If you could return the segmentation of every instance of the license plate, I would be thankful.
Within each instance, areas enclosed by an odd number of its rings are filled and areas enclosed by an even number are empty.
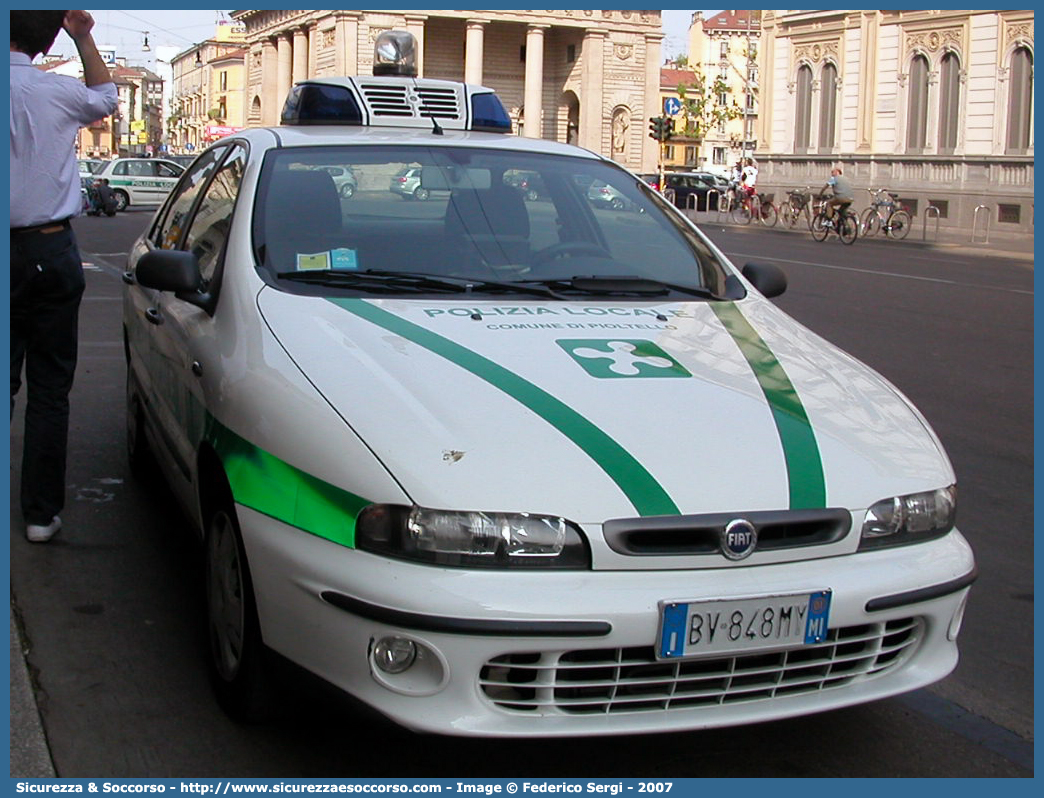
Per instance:
[[[704,601],[661,601],[657,655],[661,660],[797,647],[822,642],[827,636],[831,590],[806,593]]]

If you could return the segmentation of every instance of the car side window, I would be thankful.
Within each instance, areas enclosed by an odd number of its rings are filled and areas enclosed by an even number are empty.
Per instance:
[[[188,216],[201,188],[228,151],[227,147],[217,147],[207,153],[195,162],[191,170],[175,189],[175,194],[169,198],[166,212],[152,240],[160,248],[169,249],[177,247]]]
[[[145,177],[154,175],[154,169],[151,161],[131,161],[126,163],[127,169],[127,174],[133,177]]]
[[[117,162],[113,167],[112,172],[114,175],[118,175],[123,176],[128,174],[128,162]]]
[[[177,177],[181,174],[177,169],[167,164],[156,162],[155,165],[157,175],[161,177]]]
[[[195,213],[185,241],[185,248],[193,252],[197,257],[203,278],[209,283],[213,276],[230,229],[233,210],[245,168],[247,151],[245,147],[236,145],[208,186]]]

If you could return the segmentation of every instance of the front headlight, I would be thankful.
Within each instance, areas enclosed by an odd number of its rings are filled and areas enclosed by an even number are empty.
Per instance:
[[[955,520],[956,486],[950,486],[942,489],[886,499],[876,503],[866,513],[862,527],[860,550],[916,543],[945,535],[953,528]]]
[[[518,568],[586,569],[590,567],[590,556],[585,539],[577,528],[562,518],[522,513],[498,513],[450,511],[392,505],[370,505],[359,515],[356,530],[356,544],[359,549],[383,555],[439,565],[490,568]]]

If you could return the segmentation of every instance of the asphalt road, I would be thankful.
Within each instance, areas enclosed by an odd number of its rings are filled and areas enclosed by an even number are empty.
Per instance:
[[[961,642],[962,663],[944,682],[912,695],[816,716],[721,731],[568,741],[489,741],[417,736],[365,714],[300,680],[292,680],[282,721],[266,726],[237,726],[212,701],[205,673],[199,557],[171,500],[158,488],[131,479],[124,452],[124,378],[119,277],[130,242],[151,216],[134,211],[111,218],[84,218],[74,222],[87,265],[87,290],[81,314],[81,355],[72,409],[68,503],[63,533],[48,546],[32,546],[21,537],[16,505],[12,510],[11,563],[12,599],[25,631],[43,724],[59,777],[246,777],[559,776],[786,777],[853,776],[1026,776],[1032,774],[1033,664],[1032,263],[885,242],[815,243],[805,236],[708,227],[709,234],[737,262],[771,260],[787,270],[791,286],[777,303],[807,326],[878,369],[914,401],[939,433],[959,474],[959,526],[974,546],[982,575],[973,590]],[[17,496],[21,436],[20,401],[11,433],[12,495]]]

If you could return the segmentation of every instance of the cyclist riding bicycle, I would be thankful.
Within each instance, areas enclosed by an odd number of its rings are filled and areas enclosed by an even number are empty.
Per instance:
[[[831,195],[827,201],[824,210],[828,218],[833,219],[834,207],[838,208],[842,214],[851,204],[854,200],[854,195],[852,187],[848,179],[843,176],[841,167],[836,167],[831,170],[831,177],[824,186],[820,193],[824,195],[829,187]]]

